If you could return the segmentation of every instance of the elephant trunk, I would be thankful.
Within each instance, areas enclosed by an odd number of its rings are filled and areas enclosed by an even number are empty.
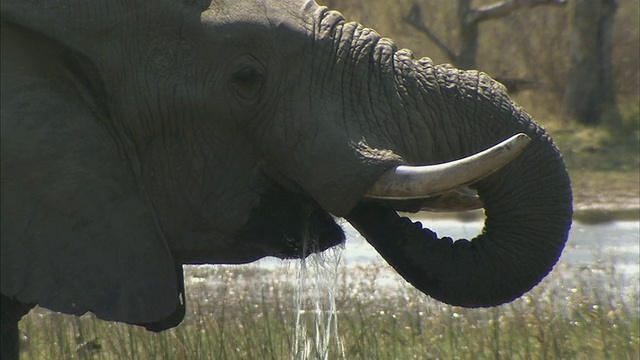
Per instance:
[[[318,201],[322,204],[348,203],[346,218],[404,278],[425,293],[446,303],[471,307],[493,306],[512,300],[532,288],[554,267],[566,242],[572,215],[572,198],[569,178],[559,152],[543,129],[533,122],[530,116],[509,99],[503,86],[478,71],[461,71],[448,66],[436,66],[428,59],[414,59],[410,51],[397,49],[392,41],[355,23],[345,23],[340,14],[319,7],[317,14],[316,43],[319,54],[329,54],[333,77],[324,73],[316,81],[325,88],[325,98],[337,94],[347,105],[334,114],[354,121],[343,121],[347,131],[334,131],[351,139],[367,166],[355,167],[360,177],[349,184],[351,192],[364,196],[385,170],[399,165],[430,165],[459,159],[482,151],[515,134],[524,133],[532,140],[519,157],[490,176],[469,185],[477,191],[485,210],[486,220],[483,232],[472,240],[440,238],[433,232],[398,216],[395,210],[399,204],[384,200],[370,201],[365,198],[343,198]],[[345,215],[323,205],[339,217]],[[317,192],[315,196],[322,200],[325,192]],[[385,158],[387,152],[395,156]]]
[[[477,191],[486,213],[484,230],[472,240],[443,237],[407,219],[399,218],[392,206],[383,202],[361,202],[345,217],[406,280],[425,293],[445,303],[468,307],[494,306],[513,300],[529,290],[550,272],[560,255],[567,238],[572,216],[572,197],[569,178],[560,154],[545,131],[533,121],[527,113],[509,100],[502,86],[480,72],[457,70],[447,66],[435,66],[428,59],[413,60],[407,52],[399,51],[395,55],[396,87],[402,101],[403,116],[399,128],[411,128],[416,140],[402,141],[411,145],[398,144],[396,151],[411,163],[437,163],[463,157],[488,147],[514,134],[522,132],[531,137],[531,142],[518,158],[492,175],[469,186]]]

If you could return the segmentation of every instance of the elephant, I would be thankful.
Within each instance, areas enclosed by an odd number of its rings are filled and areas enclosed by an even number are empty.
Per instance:
[[[306,0],[165,0],[154,2],[91,1],[91,7],[65,1],[5,0],[1,3],[2,69],[1,99],[2,139],[1,227],[2,359],[17,357],[17,323],[35,305],[71,315],[93,312],[98,318],[143,326],[152,331],[161,331],[180,324],[185,312],[183,264],[245,264],[264,257],[301,258],[345,242],[341,218],[352,224],[398,273],[420,291],[444,303],[468,307],[491,307],[511,301],[533,288],[552,270],[564,247],[572,220],[572,187],[562,156],[546,131],[510,99],[504,87],[480,71],[457,69],[415,56],[370,28],[345,20],[340,13]],[[483,231],[472,240],[443,237],[404,216],[402,212],[463,210],[483,207],[486,217]]]

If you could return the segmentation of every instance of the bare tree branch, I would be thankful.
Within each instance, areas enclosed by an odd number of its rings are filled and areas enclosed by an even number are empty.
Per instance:
[[[503,17],[513,12],[522,8],[531,8],[542,5],[557,5],[562,6],[567,4],[567,0],[504,0],[506,1],[499,2],[479,8],[473,9],[468,18],[467,21],[472,22],[480,22],[492,19]]]
[[[414,4],[407,15],[405,15],[402,19],[423,33],[441,49],[446,55],[452,63],[455,63],[457,58],[457,54],[453,51],[432,31],[424,24],[421,13],[421,9],[418,4]]]
[[[402,19],[424,34],[439,48],[443,51],[453,65],[462,69],[468,69],[477,68],[476,60],[478,45],[479,24],[483,21],[495,19],[505,16],[520,9],[531,8],[542,5],[565,5],[569,0],[505,0],[497,1],[490,5],[478,8],[473,8],[471,4],[472,0],[458,0],[458,6],[459,36],[460,40],[459,51],[453,50],[425,24],[421,12],[420,6],[416,2]],[[513,81],[509,81],[513,86],[523,88],[532,84],[521,82],[517,84]]]

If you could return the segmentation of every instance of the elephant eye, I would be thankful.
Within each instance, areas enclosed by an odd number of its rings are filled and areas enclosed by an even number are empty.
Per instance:
[[[246,67],[236,72],[232,76],[232,81],[238,86],[249,88],[258,85],[262,82],[264,76],[255,69],[256,68],[250,67]]]
[[[231,91],[241,106],[249,106],[255,104],[261,97],[266,78],[265,71],[259,62],[253,57],[246,55],[236,60],[235,65],[236,70],[232,71],[228,84]]]

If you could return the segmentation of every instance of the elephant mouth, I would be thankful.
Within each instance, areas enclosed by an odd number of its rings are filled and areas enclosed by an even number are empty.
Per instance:
[[[422,166],[407,166],[403,165],[387,170],[367,192],[364,196],[365,200],[373,200],[399,211],[411,212],[424,211],[440,212],[473,210],[482,208],[482,204],[476,192],[467,186],[487,177],[513,160],[522,152],[531,140],[527,135],[520,133],[509,138],[483,151],[461,159],[441,164]]]
[[[434,196],[416,199],[367,199],[363,202],[369,203],[374,202],[396,211],[407,213],[416,213],[421,211],[441,213],[450,212],[463,212],[481,209],[485,207],[476,190],[468,186],[465,186]]]
[[[466,211],[483,207],[483,203],[473,190],[467,187],[494,172],[518,156],[530,140],[525,134],[519,134],[480,153],[458,160],[443,164],[424,166],[400,166],[387,170],[369,190],[355,208],[368,208],[385,213],[385,224],[377,224],[388,234],[395,232],[398,224],[407,223],[399,218],[396,211],[406,212],[431,211]],[[302,192],[283,187],[276,180],[268,181],[268,187],[261,197],[260,204],[253,210],[247,226],[235,234],[236,242],[244,245],[254,256],[242,258],[239,262],[251,261],[266,255],[285,259],[296,258],[303,258],[312,253],[320,252],[345,241],[344,232],[331,215],[316,202]],[[352,219],[353,211],[345,217],[349,221],[359,222],[362,229],[369,226],[366,217]],[[373,234],[368,240],[378,236]]]

